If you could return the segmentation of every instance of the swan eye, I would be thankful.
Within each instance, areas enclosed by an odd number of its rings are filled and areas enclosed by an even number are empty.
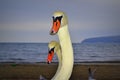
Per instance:
[[[53,49],[52,47],[50,51],[54,51],[55,46],[54,48],[53,46]]]
[[[63,16],[60,16],[55,18],[60,21],[60,23]]]
[[[54,48],[56,47],[54,47],[50,49],[49,51],[50,55],[53,50],[54,53]]]
[[[63,16],[53,17],[55,16],[52,17],[54,22],[56,22],[58,19],[61,23],[61,20]]]

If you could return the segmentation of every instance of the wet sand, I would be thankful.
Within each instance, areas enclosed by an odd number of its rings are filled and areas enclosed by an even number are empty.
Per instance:
[[[39,76],[42,75],[48,79],[49,80],[52,78],[56,71],[57,67],[57,63],[48,64],[44,63],[18,63],[20,64],[12,63],[0,63],[0,80],[39,80]],[[117,63],[75,63],[74,66],[71,78],[69,79],[72,80],[88,80],[88,68],[90,67],[92,69],[98,68],[97,69],[94,76],[96,80],[120,80],[120,64],[119,62]]]

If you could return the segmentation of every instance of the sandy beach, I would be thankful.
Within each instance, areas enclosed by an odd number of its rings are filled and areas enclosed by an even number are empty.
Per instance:
[[[56,71],[58,65],[56,64],[58,63],[45,64],[47,63],[18,63],[20,64],[14,63],[0,63],[0,80],[39,80],[39,76],[42,75],[48,79],[49,80],[52,78]],[[74,66],[73,72],[71,77],[70,80],[88,80],[88,68],[90,67],[92,70],[96,68],[97,69],[94,76],[96,80],[120,80],[120,63],[75,63]]]

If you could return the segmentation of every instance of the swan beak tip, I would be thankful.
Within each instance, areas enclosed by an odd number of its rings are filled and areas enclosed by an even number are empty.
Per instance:
[[[50,30],[50,35],[55,35],[56,33],[57,32],[51,31]]]
[[[52,62],[48,61],[47,60],[47,64],[50,64]]]

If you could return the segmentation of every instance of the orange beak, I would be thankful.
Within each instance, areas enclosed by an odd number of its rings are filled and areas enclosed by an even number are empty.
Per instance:
[[[54,51],[52,50],[50,50],[48,54],[47,62],[48,64],[51,63],[54,55]]]
[[[56,21],[53,21],[53,25],[51,30],[50,33],[52,35],[56,34],[58,31],[60,27],[61,22],[57,19]]]

